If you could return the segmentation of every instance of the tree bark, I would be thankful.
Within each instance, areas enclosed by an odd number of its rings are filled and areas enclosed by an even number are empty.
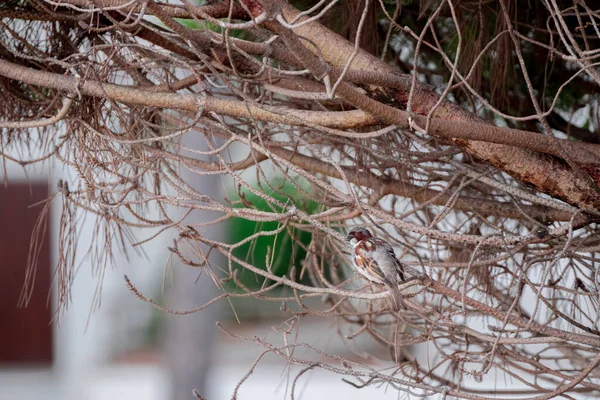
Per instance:
[[[590,211],[600,209],[600,190],[595,179],[571,168],[562,161],[537,152],[517,147],[465,139],[450,139],[451,142],[482,162],[488,163],[512,176],[520,181],[531,185],[541,192],[562,200],[574,206]],[[296,38],[303,38],[302,43],[312,42],[314,46],[304,47],[309,51],[318,52],[318,61],[303,59],[297,50],[296,55],[304,66],[316,72],[316,77],[322,74],[310,68],[325,60],[333,69],[342,70],[354,51],[354,45],[317,22],[311,22],[292,30]],[[368,89],[369,95],[374,98],[376,93],[384,93],[389,105],[395,101],[400,106],[406,106],[411,88],[412,78],[408,75],[397,74],[392,68],[379,59],[359,49],[352,62],[350,69],[356,73],[373,71],[374,73],[400,75],[398,81],[405,83],[391,88],[383,88],[373,85]],[[243,1],[255,17],[265,12],[276,16],[280,9],[286,21],[290,21],[298,15],[299,11],[282,0]],[[410,109],[415,113],[426,117],[439,101],[439,95],[432,89],[416,81]],[[482,122],[478,117],[444,98],[440,103],[432,116],[449,121]],[[377,118],[390,122],[389,109],[383,105],[379,108],[362,109]],[[278,34],[285,34],[286,28],[276,21],[270,21],[264,25]],[[337,91],[341,97],[345,98],[341,84]],[[435,137],[435,131],[428,132]]]

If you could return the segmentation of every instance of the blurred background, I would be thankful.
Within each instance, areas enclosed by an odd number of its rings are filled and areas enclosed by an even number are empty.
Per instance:
[[[264,350],[255,343],[230,337],[219,330],[215,324],[218,320],[225,330],[242,335],[273,339],[274,333],[287,317],[280,311],[281,303],[249,299],[222,300],[199,312],[183,316],[166,314],[137,298],[128,288],[123,277],[124,273],[144,295],[173,310],[186,310],[201,306],[221,292],[209,277],[171,257],[168,249],[174,237],[166,232],[141,245],[125,249],[114,248],[114,260],[103,265],[89,250],[98,233],[95,218],[77,215],[79,241],[76,254],[77,266],[69,300],[64,308],[58,309],[56,271],[60,233],[61,203],[55,201],[44,214],[45,200],[55,191],[59,180],[75,185],[72,170],[51,168],[25,171],[9,160],[1,177],[6,184],[0,186],[0,343],[0,399],[94,400],[141,399],[148,400],[193,399],[192,389],[208,400],[229,399],[240,381],[250,370],[256,359]],[[240,398],[282,399],[290,397],[291,382],[300,369],[288,365],[278,356],[266,355],[239,389]],[[397,396],[398,392],[372,387],[358,390],[341,381],[341,377],[327,371],[313,370],[303,375],[296,385],[296,397],[323,399],[339,396],[343,398],[382,397]],[[283,275],[289,266],[300,262],[305,254],[297,242],[309,243],[310,234],[298,232],[295,241],[284,235],[262,238],[237,250],[236,256],[264,267],[268,246],[275,246],[273,271]],[[302,319],[301,340],[352,360],[357,349],[345,348],[334,326],[322,327],[323,320]],[[33,291],[25,308],[22,303],[22,291],[26,276],[31,239],[33,232],[45,232],[39,251]],[[276,227],[234,219],[224,232],[204,232],[229,241],[240,240],[260,229],[272,229]],[[228,183],[215,176],[188,177],[194,186],[201,186],[216,198],[225,194]],[[376,355],[383,350],[359,337],[352,342],[361,344],[361,351]],[[241,282],[256,289],[265,283],[246,272],[240,275]],[[135,241],[143,241],[158,232],[134,231]],[[211,217],[197,212],[186,217],[196,223]],[[253,202],[260,208],[260,199],[249,196],[244,200]],[[290,196],[303,201],[290,186]],[[106,245],[102,239],[94,245]],[[390,359],[384,352],[381,357]]]
[[[125,273],[139,292],[169,310],[182,311],[201,308],[225,290],[236,290],[233,282],[220,282],[218,266],[225,263],[210,252],[213,277],[203,269],[186,266],[167,249],[173,245],[173,231],[133,230],[126,243],[139,245],[119,247],[113,237],[104,237],[93,215],[76,214],[69,216],[77,227],[78,243],[74,253],[73,284],[62,307],[58,305],[56,268],[60,246],[68,246],[61,231],[61,199],[45,209],[46,199],[56,192],[59,181],[72,188],[78,185],[75,172],[61,166],[43,165],[25,171],[18,165],[2,159],[0,201],[0,399],[85,400],[165,400],[194,399],[193,389],[206,400],[230,399],[236,392],[241,399],[290,399],[294,387],[296,398],[313,399],[405,398],[407,394],[390,387],[373,385],[358,390],[341,380],[345,377],[323,368],[307,370],[298,381],[294,380],[304,367],[289,366],[282,357],[267,353],[256,341],[266,339],[275,345],[283,344],[287,334],[295,341],[380,370],[393,364],[390,355],[368,335],[350,331],[341,318],[295,319],[281,311],[281,302],[249,298],[231,300],[221,299],[198,312],[175,315],[163,312],[133,294],[123,278]],[[274,274],[285,275],[295,265],[298,281],[308,278],[301,273],[310,233],[295,231],[260,238],[235,250],[233,255],[263,269],[268,260]],[[216,216],[196,210],[184,216],[181,226],[192,225],[203,235],[229,243],[238,242],[260,230],[272,231],[281,226],[276,222],[262,224],[235,218],[215,228],[201,226]],[[523,80],[506,78],[513,69],[509,56],[507,64],[492,62],[478,75],[491,77],[489,86],[475,82],[501,106],[525,107],[526,101],[506,95],[505,84],[515,93],[525,93]],[[237,200],[233,182],[218,175],[192,175],[184,168],[181,176],[192,187],[217,199]],[[491,371],[481,381],[465,377],[476,390],[509,388],[516,390],[500,397],[521,397],[519,378]],[[399,35],[390,41],[399,70],[411,71],[414,43]],[[285,196],[269,194],[282,202],[303,202],[298,208],[311,213],[317,207],[291,186],[268,178]],[[446,80],[442,59],[436,55],[427,66],[426,82],[442,89]],[[437,349],[429,343],[409,348],[421,365],[436,363]],[[578,113],[589,113],[592,126],[596,113],[583,93],[564,108],[571,111],[569,120]],[[238,280],[246,287],[257,289],[270,284],[241,268]],[[26,269],[33,253],[39,255],[32,292],[22,289],[32,271]],[[240,204],[251,202],[256,210],[268,209],[264,201],[246,192]],[[450,261],[469,261],[471,252],[467,246],[451,254]],[[315,354],[297,349],[297,358],[321,361]],[[256,169],[250,167],[242,177],[247,183],[255,182]],[[552,84],[544,88],[552,94],[564,79],[549,79],[541,74]],[[209,154],[197,138],[185,147]],[[403,14],[401,24],[409,24],[416,14]],[[158,214],[150,206],[142,216],[151,219]],[[486,326],[486,320],[469,321],[469,327]],[[458,48],[458,39],[446,42],[451,52]],[[41,156],[26,148],[23,152],[32,159]],[[579,130],[589,134],[587,122],[581,121]],[[261,164],[263,171],[276,170],[266,161]],[[471,38],[477,25],[465,24]],[[578,131],[565,120],[566,132]],[[35,132],[26,132],[32,143],[36,141]],[[195,21],[183,21],[190,27],[198,26]],[[366,44],[377,44],[377,40],[365,40]],[[356,33],[343,33],[352,40]],[[529,51],[533,61],[538,53]],[[355,333],[352,340],[341,339]],[[349,26],[359,25],[356,18]],[[218,329],[217,323],[231,336]]]

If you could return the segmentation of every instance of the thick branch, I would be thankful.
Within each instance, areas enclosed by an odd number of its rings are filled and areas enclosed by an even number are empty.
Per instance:
[[[290,116],[296,117],[298,123],[302,121],[327,127],[344,129],[373,124],[377,121],[360,110],[341,112],[325,112],[270,108],[281,111],[280,114],[272,112],[246,102],[229,100],[219,98],[177,94],[169,92],[152,92],[149,88],[139,89],[129,86],[119,85],[89,80],[81,81],[74,77],[27,68],[4,60],[0,60],[0,75],[29,84],[73,93],[78,92],[85,95],[107,99],[132,105],[140,105],[153,107],[184,110],[196,112],[199,108],[206,112],[216,112],[217,114],[235,117],[251,118],[278,123],[291,123]]]
[[[583,179],[564,164],[552,158],[532,151],[510,146],[463,139],[452,139],[453,143],[482,161],[486,162],[522,181],[533,185],[540,191],[561,199],[573,205],[586,209],[600,209],[600,195],[597,185],[590,179]],[[307,55],[307,50],[297,37],[301,36],[314,43],[319,51],[319,56],[336,68],[341,68],[348,60],[354,49],[351,44],[318,23],[312,22],[291,31],[274,20],[265,25],[281,36],[293,50],[298,59],[318,77],[323,77],[329,72],[320,57]],[[401,125],[405,118],[399,110],[374,101],[369,101],[347,86],[341,84],[338,89],[338,94],[348,102],[386,122]],[[478,121],[477,117],[449,101],[445,100],[441,102],[435,113],[437,117],[455,122],[473,122]],[[413,98],[413,111],[422,115],[427,115],[439,101],[439,97],[433,90],[417,85]],[[394,73],[386,64],[363,51],[359,51],[352,63],[352,70],[373,70]],[[296,9],[278,0],[264,0],[262,4],[269,4],[270,8],[279,7],[288,22],[299,13]],[[398,90],[397,101],[408,100],[408,93]],[[263,13],[263,7],[256,7],[256,3],[250,2],[255,7],[249,7],[253,13]],[[446,132],[433,129],[430,134]],[[553,148],[558,152],[561,148]]]
[[[317,125],[342,128],[352,128],[372,121],[363,111],[329,112],[301,111],[280,109],[281,114],[275,113],[245,102],[228,100],[211,97],[201,97],[163,92],[152,92],[131,87],[88,80],[80,82],[74,77],[26,68],[0,59],[0,75],[30,84],[72,92],[78,91],[83,94],[131,104],[163,108],[180,109],[196,112],[200,108],[220,114],[236,117],[251,117],[256,119],[274,122],[300,125],[304,121]],[[462,140],[458,142],[465,148],[475,147],[477,151],[473,154],[484,155],[486,160],[495,165],[510,168],[515,175],[519,171],[521,181],[552,187],[553,194],[571,204],[586,208],[596,208],[600,203],[600,196],[576,176],[565,166],[549,157],[519,148],[474,141]],[[431,122],[432,130],[449,137],[453,134],[461,137],[466,136],[465,132],[470,132],[475,136],[495,140],[499,138],[513,138],[541,149],[545,146],[526,136],[533,137],[537,134],[463,121],[452,122],[434,119]],[[345,83],[339,86],[340,95],[359,107],[376,115],[386,122],[409,129],[409,117],[406,112],[384,105],[356,92]],[[584,151],[577,151],[574,156],[588,157],[587,148],[595,145],[587,144],[578,144],[586,147]],[[511,166],[506,166],[507,158],[512,160]],[[423,122],[420,116],[417,120]],[[573,143],[566,146],[578,145]]]
[[[349,129],[378,124],[378,120],[362,110],[328,112],[310,111],[271,107],[267,109],[245,102],[209,97],[201,97],[170,93],[167,87],[163,85],[163,91],[155,91],[148,87],[140,89],[130,86],[119,85],[89,80],[82,81],[80,86],[77,78],[28,68],[0,59],[0,75],[29,84],[71,92],[76,91],[91,96],[105,98],[129,104],[184,110],[196,112],[199,106],[206,111],[234,117],[249,118],[272,122],[300,125],[304,122],[330,128]],[[436,118],[432,118],[430,124],[430,131],[437,136],[448,138],[473,139],[494,143],[505,144],[522,147],[557,156],[559,152],[543,135],[535,133],[474,122],[455,121],[451,122]],[[382,119],[404,129],[410,129],[408,113],[384,105],[366,97],[354,94],[351,99],[365,108],[374,108],[374,112],[382,111]],[[600,145],[582,143],[559,139],[559,144],[572,153],[573,159],[581,163],[600,164]],[[425,124],[425,118],[417,116],[415,120],[419,123]]]
[[[437,191],[429,188],[416,186],[408,183],[376,176],[367,172],[363,173],[358,172],[355,168],[340,166],[349,182],[370,188],[375,192],[383,194],[392,194],[413,199],[419,203],[430,202],[434,205],[445,206],[450,202],[451,193]],[[573,215],[566,211],[550,209],[546,207],[537,206],[521,205],[520,210],[511,203],[507,203],[477,199],[472,197],[459,197],[452,206],[453,209],[463,211],[475,211],[480,214],[486,216],[494,215],[500,217],[523,219],[524,214],[543,223],[551,221],[569,221]],[[333,178],[342,179],[339,170],[332,165],[318,159],[290,151],[279,147],[269,146],[269,150],[283,158],[287,159],[305,170],[315,173],[319,173]]]

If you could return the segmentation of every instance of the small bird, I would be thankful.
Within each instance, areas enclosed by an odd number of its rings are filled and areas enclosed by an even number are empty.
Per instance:
[[[398,259],[392,246],[386,241],[382,239],[374,237],[369,230],[361,227],[356,227],[351,230],[346,237],[346,241],[353,247],[352,257],[353,265],[358,272],[369,280],[386,286],[392,295],[393,303],[395,309],[406,308],[399,289],[397,285],[405,281],[405,269],[402,263]]]

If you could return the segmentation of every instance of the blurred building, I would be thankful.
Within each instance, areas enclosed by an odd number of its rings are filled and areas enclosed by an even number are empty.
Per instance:
[[[78,266],[70,300],[63,311],[57,312],[55,267],[57,259],[60,201],[52,205],[47,221],[46,237],[40,245],[34,284],[27,302],[27,307],[18,307],[24,285],[32,232],[43,209],[43,202],[56,187],[59,176],[50,174],[46,170],[34,175],[26,175],[20,167],[8,161],[7,165],[7,184],[0,187],[0,360],[0,398],[25,400],[43,397],[47,399],[101,399],[130,398],[122,395],[129,390],[137,397],[163,399],[167,384],[166,374],[159,368],[158,325],[155,310],[132,295],[125,286],[122,274],[126,274],[142,289],[152,296],[159,295],[167,244],[158,237],[152,246],[144,246],[145,258],[132,252],[127,256],[123,254],[115,254],[117,269],[110,267],[105,272],[84,255],[94,235],[94,220],[89,218],[82,223],[79,233]],[[64,172],[59,178],[68,179],[68,175]],[[36,228],[45,229],[42,223]]]
[[[173,238],[163,234],[141,248],[143,253],[115,254],[115,268],[109,265],[105,272],[84,255],[94,236],[94,218],[85,219],[79,231],[78,265],[69,303],[57,313],[55,268],[57,257],[60,202],[53,204],[48,219],[46,238],[41,247],[34,286],[27,308],[17,308],[25,277],[31,235],[42,207],[39,203],[55,190],[58,179],[69,180],[68,172],[50,174],[46,169],[35,175],[25,175],[21,168],[9,162],[7,166],[8,186],[0,188],[0,318],[0,399],[5,400],[118,400],[134,399],[155,400],[194,398],[187,384],[200,389],[194,382],[195,377],[206,378],[206,385],[199,393],[209,400],[228,399],[262,350],[254,343],[237,340],[218,333],[213,321],[203,327],[212,334],[198,333],[198,318],[207,315],[214,320],[218,319],[229,329],[251,336],[257,334],[262,337],[272,335],[271,326],[282,322],[278,304],[269,302],[251,305],[247,300],[237,302],[236,310],[242,321],[237,324],[228,305],[223,304],[218,315],[211,311],[184,316],[165,315],[135,297],[124,284],[123,273],[127,275],[140,291],[161,304],[169,302],[174,309],[194,308],[206,300],[207,287],[195,287],[193,279],[198,273],[188,268],[185,278],[177,280],[177,265],[170,265],[167,250]],[[298,368],[288,366],[280,357],[268,355],[239,390],[241,399],[289,399],[289,386]],[[339,376],[322,370],[313,370],[298,383],[296,396],[314,399],[328,399],[334,396],[350,399],[363,397],[384,398],[398,393],[375,388],[355,389],[341,381]],[[304,323],[303,331],[309,344],[343,353],[344,349],[338,336],[323,338],[322,320],[312,324]],[[178,326],[192,330],[174,336],[165,356],[163,350],[167,327]],[[195,360],[208,348],[217,355],[191,368],[179,362]],[[135,232],[138,240],[151,236],[151,232]],[[181,393],[174,394],[173,385],[182,386]],[[186,281],[193,281],[181,291]],[[190,374],[179,373],[182,369]]]

